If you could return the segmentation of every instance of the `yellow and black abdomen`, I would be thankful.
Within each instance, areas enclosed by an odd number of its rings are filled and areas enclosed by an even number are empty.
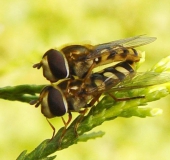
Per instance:
[[[134,71],[135,62],[131,61],[123,61],[125,62],[121,62],[113,66],[106,68],[103,70],[99,72],[93,73],[90,77],[91,82],[91,86],[95,88],[95,87],[98,88],[99,91],[109,89],[114,86],[116,85],[122,81],[129,75],[135,72]]]

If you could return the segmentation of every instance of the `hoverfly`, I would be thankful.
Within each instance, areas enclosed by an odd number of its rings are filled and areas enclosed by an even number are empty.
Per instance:
[[[102,94],[103,92],[107,91],[118,84],[125,79],[128,75],[132,75],[134,72],[134,68],[135,62],[129,61],[125,61],[117,64],[111,67],[106,68],[103,70],[99,72],[94,73],[89,76],[85,82],[81,79],[65,79],[58,83],[47,86],[41,91],[39,99],[35,102],[33,102],[37,104],[34,106],[38,107],[41,103],[41,111],[44,116],[48,118],[52,118],[58,116],[62,116],[69,112],[77,112],[82,111],[80,110],[84,108],[91,107],[88,102],[93,99],[97,96]],[[81,87],[83,82],[84,83],[83,87]]]
[[[138,98],[144,98],[143,95],[135,97],[115,98],[112,93],[116,91],[125,91],[131,89],[143,88],[154,85],[165,83],[170,81],[170,77],[166,75],[154,72],[139,73],[135,73],[135,62],[129,61],[123,61],[111,67],[106,68],[103,70],[92,74],[87,78],[85,83],[83,79],[64,79],[58,83],[47,86],[41,91],[40,95],[38,100],[31,102],[31,104],[35,104],[35,108],[41,105],[41,112],[46,118],[61,117],[68,113],[69,117],[66,123],[62,117],[66,129],[72,118],[71,112],[78,112],[84,115],[89,107],[92,107],[102,94],[108,94],[116,100],[128,100]],[[147,77],[151,80],[148,81],[148,79],[143,77]],[[132,81],[133,78],[136,81]],[[82,88],[82,83],[84,84]],[[53,134],[54,136],[55,130]]]
[[[77,112],[82,113],[82,118],[90,106],[91,108],[99,98],[103,92],[107,91],[118,84],[122,81],[128,76],[126,75],[132,75],[134,72],[135,62],[129,61],[123,61],[125,62],[120,62],[117,64],[111,67],[105,68],[104,70],[91,74],[84,82],[84,79],[64,79],[61,81],[45,87],[41,92],[38,100],[34,101],[34,100],[29,103],[31,104],[35,104],[35,108],[41,105],[41,111],[42,113],[46,118],[61,117],[65,126],[65,129],[62,135],[63,135],[66,130],[66,129],[72,118],[72,116],[71,112]],[[67,122],[66,123],[62,116],[68,113],[69,117]],[[49,121],[48,121],[50,125],[53,129],[53,137],[55,133],[55,129]],[[77,135],[77,129],[76,131],[75,129],[76,133]],[[76,127],[78,124],[77,122]]]
[[[70,78],[73,76],[77,76],[79,78],[84,78],[89,77],[87,76],[91,74],[93,68],[116,61],[122,61],[129,60],[134,62],[138,62],[139,61],[141,57],[141,53],[135,49],[134,48],[150,43],[156,40],[156,37],[137,36],[124,39],[114,41],[107,43],[96,45],[70,45],[65,47],[58,51],[59,50],[51,49],[49,50],[44,54],[40,63],[34,64],[33,67],[38,69],[43,68],[43,74],[45,78],[51,82],[56,82],[61,79]]]

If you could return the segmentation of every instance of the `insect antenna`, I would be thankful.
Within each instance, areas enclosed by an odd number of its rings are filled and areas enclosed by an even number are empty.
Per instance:
[[[41,63],[34,64],[33,67],[34,68],[40,69],[42,67],[42,63],[40,62]]]

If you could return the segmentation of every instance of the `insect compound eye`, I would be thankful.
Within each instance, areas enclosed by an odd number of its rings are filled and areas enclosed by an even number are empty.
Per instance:
[[[42,62],[43,69],[43,73],[46,78],[52,82],[55,82],[60,79],[67,78],[68,78],[69,74],[69,68],[67,60],[65,56],[65,55],[58,51],[54,49],[51,49],[49,50],[44,54]]]
[[[66,112],[67,114],[68,109],[68,105],[66,100],[65,97],[60,89],[52,87],[53,86],[47,86],[49,87],[45,89],[46,91],[46,95],[45,93],[41,103],[41,111],[47,118],[51,118],[57,116],[63,116]]]

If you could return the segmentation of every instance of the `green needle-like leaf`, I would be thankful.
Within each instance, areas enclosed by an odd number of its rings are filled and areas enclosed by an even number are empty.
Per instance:
[[[89,140],[89,139],[93,139],[97,138],[102,137],[105,133],[101,131],[97,132],[93,132],[88,134],[84,134],[78,137],[78,141],[81,142],[85,142]]]
[[[25,150],[18,158],[18,160],[32,160],[53,159],[56,157],[47,157],[51,154],[59,150],[61,150],[79,142],[80,141],[84,141],[98,137],[102,137],[103,132],[89,134],[85,136],[85,133],[91,130],[95,127],[102,124],[105,121],[112,120],[118,117],[127,117],[136,116],[140,117],[155,116],[161,114],[162,110],[158,108],[147,108],[147,103],[153,101],[157,100],[166,96],[170,94],[170,57],[166,57],[148,71],[149,72],[144,73],[137,77],[132,80],[127,88],[125,88],[125,81],[121,84],[123,87],[118,91],[115,89],[112,90],[111,94],[118,98],[124,98],[124,101],[117,101],[113,100],[113,98],[106,94],[94,107],[92,107],[87,115],[83,117],[80,114],[65,131],[65,128],[61,128],[54,137],[53,139],[49,139],[45,140],[37,147],[31,153],[26,154]],[[0,98],[11,100],[16,100],[24,102],[29,102],[37,98],[36,94],[45,86],[43,85],[38,86],[34,85],[20,85],[22,86],[9,87],[5,87],[0,89]],[[137,97],[139,96],[143,96],[143,98],[137,98],[126,100],[126,98],[133,97]],[[75,126],[79,120],[80,122],[76,129]],[[151,75],[150,72],[157,73]]]
[[[0,98],[13,101],[18,101],[25,102],[29,103],[32,99],[33,100],[37,99],[37,95],[35,94],[39,94],[42,89],[45,85],[19,85],[17,86],[9,86],[1,88],[0,89]]]

